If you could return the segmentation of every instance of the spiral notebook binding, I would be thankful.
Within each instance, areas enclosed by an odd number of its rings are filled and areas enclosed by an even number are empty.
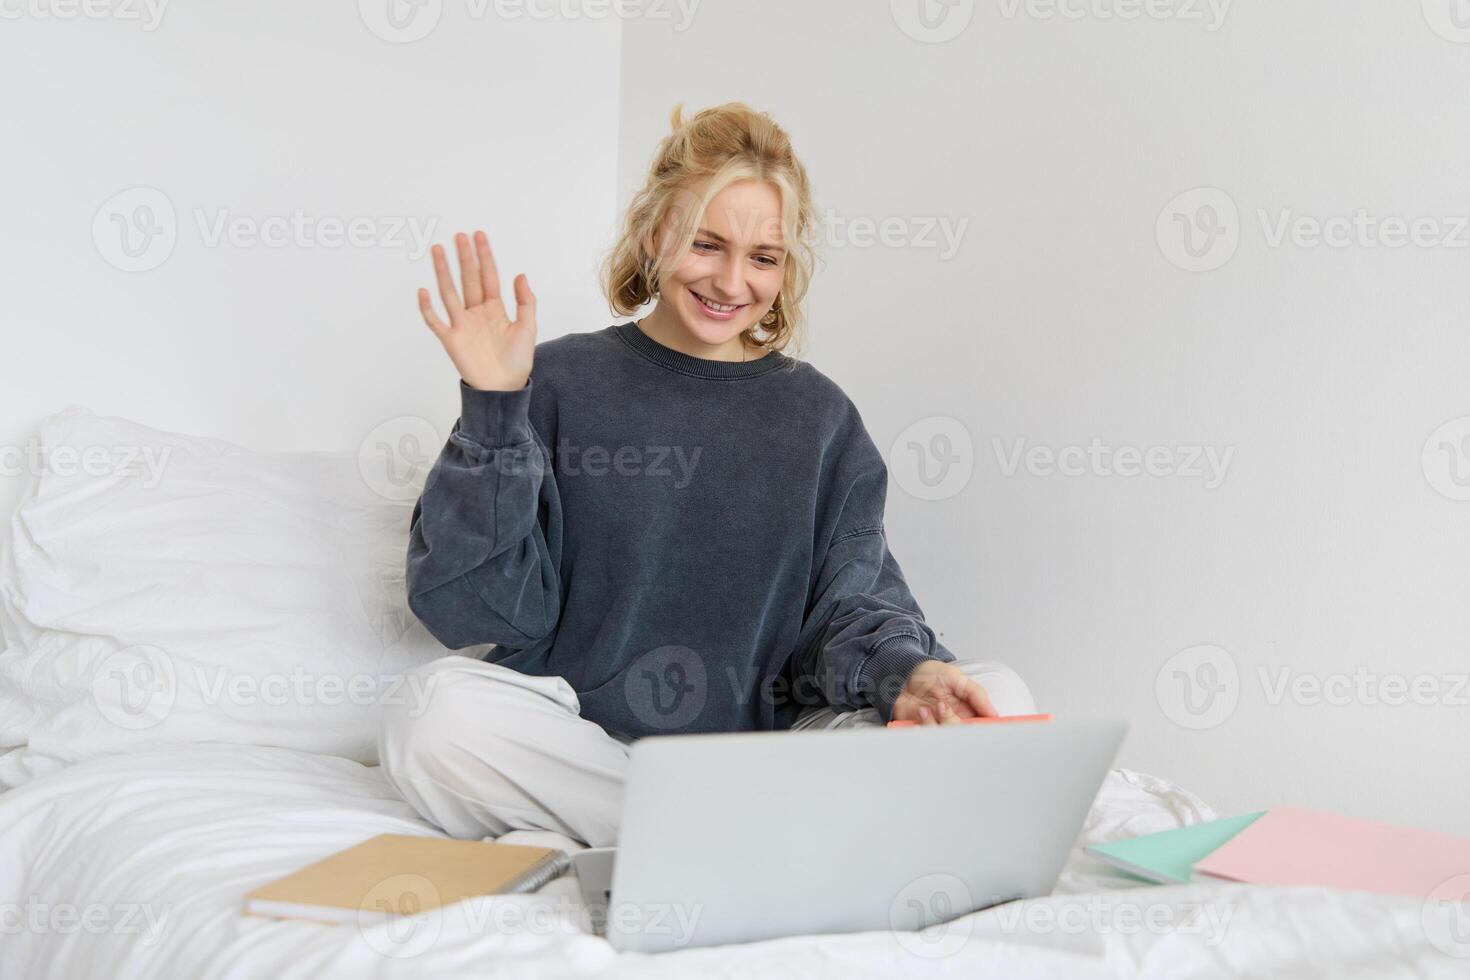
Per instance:
[[[567,870],[570,865],[570,854],[561,850],[556,850],[546,855],[528,870],[515,884],[510,891],[511,894],[523,894],[535,891]]]

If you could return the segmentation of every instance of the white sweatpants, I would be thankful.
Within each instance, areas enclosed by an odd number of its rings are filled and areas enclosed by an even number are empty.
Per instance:
[[[419,814],[457,839],[477,839],[518,830],[551,830],[593,846],[613,846],[618,836],[623,784],[630,744],[580,716],[578,695],[561,676],[529,676],[502,666],[452,654],[417,667],[396,690],[400,696],[384,699],[379,744],[381,766],[388,781]],[[1037,709],[1024,681],[1008,667],[991,661],[957,660],[955,664],[985,687],[1000,714],[1030,714]],[[875,708],[839,712],[825,706],[804,708],[791,730],[839,728],[882,724]]]

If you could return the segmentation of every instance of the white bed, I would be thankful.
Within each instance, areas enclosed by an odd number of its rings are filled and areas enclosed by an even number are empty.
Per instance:
[[[530,896],[486,898],[436,913],[361,927],[243,916],[240,895],[254,886],[379,832],[436,834],[388,790],[377,769],[338,757],[274,748],[212,744],[140,752],[78,763],[0,795],[0,896],[7,908],[75,908],[77,921],[89,914],[93,932],[49,912],[27,912],[46,926],[17,928],[15,913],[7,920],[0,973],[9,978],[55,976],[76,980],[145,977],[262,978],[702,976],[967,977],[1464,977],[1469,965],[1434,948],[1422,925],[1420,902],[1316,889],[1273,889],[1221,884],[1162,887],[1135,884],[1074,851],[1055,895],[967,915],[927,934],[879,932],[803,937],[650,956],[616,953],[605,941],[585,932],[574,879],[562,878]],[[1106,780],[1078,845],[1209,819],[1213,814],[1194,796],[1168,783],[1117,769]],[[502,839],[575,848],[575,842],[554,835],[517,832]]]
[[[245,891],[380,832],[437,834],[388,789],[375,763],[376,703],[406,667],[444,652],[405,611],[401,575],[413,485],[374,474],[372,456],[252,453],[216,440],[159,431],[73,406],[41,423],[40,444],[84,456],[102,446],[116,465],[47,472],[27,488],[0,556],[0,978],[261,978],[701,976],[1128,977],[1470,977],[1470,939],[1452,931],[1454,909],[1436,903],[1316,889],[1274,889],[1225,884],[1147,887],[1086,857],[1080,846],[1213,819],[1207,804],[1170,782],[1121,769],[1109,773],[1054,895],[971,914],[922,933],[883,932],[814,936],[649,956],[619,953],[586,930],[575,879],[559,878],[534,895],[492,897],[366,926],[263,919],[241,913]],[[502,839],[576,848],[556,835],[518,832]],[[935,818],[937,831],[965,834],[963,820]]]

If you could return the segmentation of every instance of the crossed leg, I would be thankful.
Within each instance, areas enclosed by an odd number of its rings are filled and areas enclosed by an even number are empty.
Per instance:
[[[388,783],[422,816],[458,839],[498,837],[513,830],[551,830],[594,846],[614,846],[618,835],[624,778],[631,742],[580,716],[577,694],[560,676],[533,676],[465,656],[449,655],[414,668],[398,688],[398,696],[384,700],[379,741],[380,764]],[[993,661],[958,660],[955,664],[983,685],[1001,714],[1031,714],[1037,709],[1028,687],[1012,669]],[[803,709],[792,731],[850,728],[882,724],[875,708],[842,711],[823,706]]]

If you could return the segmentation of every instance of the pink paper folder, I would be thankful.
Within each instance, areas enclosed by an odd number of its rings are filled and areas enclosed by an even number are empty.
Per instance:
[[[1405,896],[1426,897],[1449,878],[1470,873],[1470,839],[1424,830],[1407,828],[1326,812],[1290,807],[1275,807],[1217,850],[1195,864],[1195,871],[1221,878],[1266,885],[1316,885]]]

